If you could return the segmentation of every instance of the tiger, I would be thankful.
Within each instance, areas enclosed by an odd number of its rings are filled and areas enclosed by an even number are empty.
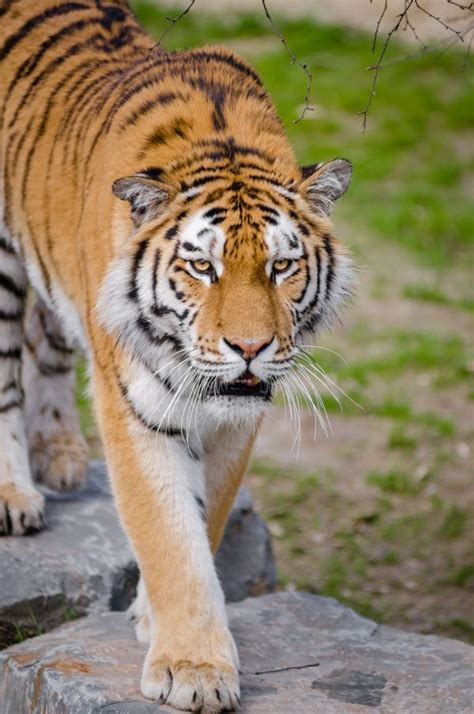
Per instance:
[[[228,625],[223,594],[213,559],[266,409],[296,363],[305,339],[334,321],[353,292],[354,274],[350,252],[333,234],[330,212],[351,183],[352,162],[339,158],[300,167],[274,105],[255,70],[236,54],[220,46],[168,52],[144,31],[125,0],[0,0],[0,529],[3,535],[27,535],[44,528],[44,490],[38,484],[60,491],[79,487],[85,478],[88,456],[75,405],[75,355],[79,349],[87,361],[93,402],[117,510],[139,565],[140,583],[131,611],[138,640],[149,643],[141,679],[142,695],[183,710],[215,712],[240,708],[238,651]]]

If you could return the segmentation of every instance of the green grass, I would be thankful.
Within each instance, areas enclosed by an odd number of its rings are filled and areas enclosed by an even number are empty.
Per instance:
[[[441,537],[448,539],[456,539],[464,534],[466,525],[467,525],[468,515],[466,511],[462,510],[457,505],[450,505],[447,510],[442,524],[439,531]]]
[[[258,1],[253,15],[208,16],[195,8],[171,29],[163,43],[169,50],[230,41],[239,49],[238,40],[243,39],[241,51],[256,67],[275,102],[302,164],[346,155],[355,163],[354,185],[341,203],[340,214],[360,229],[369,229],[383,240],[391,239],[415,251],[423,260],[441,266],[457,258],[473,242],[473,215],[462,187],[463,178],[472,167],[467,152],[458,147],[473,123],[472,83],[463,67],[463,53],[453,51],[438,55],[428,53],[422,57],[390,65],[381,72],[377,92],[370,111],[367,133],[362,134],[359,112],[366,103],[372,76],[366,68],[375,61],[371,51],[371,35],[348,28],[320,25],[309,19],[289,20],[277,19],[280,28],[296,55],[311,68],[314,78],[312,98],[317,110],[310,117],[296,124],[305,94],[305,76],[289,59],[265,18]],[[164,17],[179,13],[141,0],[133,3],[138,16],[157,38],[169,24]],[[406,48],[393,41],[386,60],[406,54]]]
[[[435,287],[423,285],[410,285],[405,286],[403,290],[403,296],[413,300],[456,308],[471,312],[474,311],[474,299],[469,297],[461,299],[453,299],[448,296],[439,289]]]
[[[392,430],[389,437],[388,444],[389,449],[400,449],[407,450],[411,451],[415,449],[417,444],[417,439],[409,434],[407,432],[404,428],[397,425]]]
[[[359,359],[355,358],[346,364],[335,360],[326,353],[317,352],[313,354],[314,361],[339,381],[351,380],[361,387],[367,387],[375,377],[391,378],[411,372],[433,372],[438,383],[446,386],[457,381],[464,380],[471,375],[469,355],[463,339],[458,335],[446,336],[419,330],[372,330],[367,327],[356,326],[348,335],[353,343],[365,346],[364,356]]]
[[[378,472],[374,471],[369,473],[367,477],[367,484],[378,487],[382,492],[403,495],[413,495],[419,492],[421,484],[415,481],[411,475],[403,471],[391,470],[387,472]]]

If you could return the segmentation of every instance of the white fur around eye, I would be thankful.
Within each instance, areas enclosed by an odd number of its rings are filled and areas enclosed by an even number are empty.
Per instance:
[[[222,260],[225,241],[225,234],[221,227],[217,225],[212,225],[211,220],[203,217],[205,210],[203,209],[188,219],[183,225],[181,232],[179,251],[180,257],[189,262],[197,260],[209,261],[218,277],[222,275],[224,269],[223,258]],[[197,271],[193,271],[191,275],[202,277]]]
[[[303,245],[297,228],[293,221],[285,214],[280,213],[277,225],[269,224],[265,232],[265,240],[268,250],[268,258],[266,266],[267,275],[271,276],[273,273],[273,264],[277,261],[282,260],[286,260],[290,261],[290,265],[287,271],[274,275],[275,281],[278,284],[291,275],[297,268],[297,261],[303,256],[304,252]]]

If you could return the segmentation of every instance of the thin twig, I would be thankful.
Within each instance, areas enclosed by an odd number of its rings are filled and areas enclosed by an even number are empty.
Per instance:
[[[164,38],[170,31],[178,21],[184,17],[192,8],[196,1],[197,0],[190,0],[188,5],[179,15],[174,18],[167,16],[166,19],[170,24],[162,34],[159,38],[156,44],[160,46]]]
[[[464,38],[472,29],[471,25],[463,30],[459,30],[449,24],[422,5],[422,0],[404,0],[404,10],[396,18],[395,22],[387,34],[376,63],[367,68],[374,73],[368,98],[364,109],[358,113],[363,116],[362,129],[364,134],[366,130],[368,113],[375,95],[380,69],[407,59],[414,59],[428,52],[432,52],[433,48],[428,47],[418,34],[415,26],[409,14],[410,9],[415,8],[439,24],[455,36],[454,41],[445,48],[444,52],[459,41],[464,42]],[[401,59],[395,59],[390,62],[383,62],[392,37],[401,29],[405,30],[409,29],[422,48],[420,52]],[[384,0],[384,5],[375,27],[372,45],[372,52],[375,51],[382,21],[387,11],[388,0]],[[471,11],[474,7],[474,2],[464,4],[455,0],[447,0],[447,3],[463,10]],[[467,49],[465,62],[469,60],[472,36]]]
[[[470,2],[469,4],[465,5],[456,1],[457,0],[447,0],[448,4],[452,5],[462,10],[470,10],[474,9],[474,2]]]
[[[406,13],[405,18],[406,27],[403,29],[405,29],[409,28],[415,38],[422,47],[424,51],[425,50],[427,49],[427,46],[419,36],[414,26],[410,20],[408,14],[409,13]]]
[[[261,0],[265,14],[271,25],[274,32],[280,40],[291,58],[291,64],[297,64],[304,72],[307,79],[306,92],[304,100],[304,105],[300,115],[293,123],[297,123],[302,120],[308,111],[314,111],[314,107],[311,106],[309,102],[312,84],[312,73],[308,70],[306,62],[303,64],[295,55],[287,43],[284,37],[276,26],[268,9],[266,0]]]
[[[381,51],[379,55],[377,63],[374,68],[374,74],[368,99],[365,108],[359,114],[363,116],[362,129],[364,134],[367,127],[367,118],[369,109],[374,98],[379,72],[389,44],[392,37],[399,29],[404,18],[415,0],[408,0],[405,4],[405,10],[397,16],[397,20],[388,33],[386,37]]]
[[[372,53],[374,53],[376,48],[376,45],[378,37],[379,29],[388,7],[388,0],[385,0],[384,5],[384,7],[380,16],[377,22],[376,28],[374,34],[372,46]]]
[[[443,26],[447,30],[453,33],[463,42],[464,40],[461,32],[457,30],[440,18],[440,17],[436,16],[420,4],[420,0],[414,0],[415,5],[418,9],[429,17],[437,22]]]
[[[416,60],[423,56],[428,54],[433,55],[433,53],[436,60],[443,55],[459,42],[458,37],[447,37],[438,44],[431,46],[424,46],[419,50],[415,52],[397,57],[378,65],[376,64],[368,66],[367,68],[370,72],[378,68],[381,70],[403,62]],[[467,37],[474,29],[474,22],[465,28],[462,33],[463,37]],[[470,53],[471,52],[466,51],[467,59]],[[469,44],[472,44],[472,36]],[[465,50],[469,50],[468,46]]]

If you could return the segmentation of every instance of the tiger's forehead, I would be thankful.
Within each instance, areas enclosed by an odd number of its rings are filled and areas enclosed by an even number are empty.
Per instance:
[[[282,257],[291,258],[299,258],[304,251],[301,234],[296,216],[292,217],[282,208],[262,204],[247,209],[236,206],[215,205],[202,207],[189,217],[180,230],[180,254],[187,259],[194,259],[203,257],[219,261],[219,268],[222,272],[224,262],[247,260],[259,261]]]

